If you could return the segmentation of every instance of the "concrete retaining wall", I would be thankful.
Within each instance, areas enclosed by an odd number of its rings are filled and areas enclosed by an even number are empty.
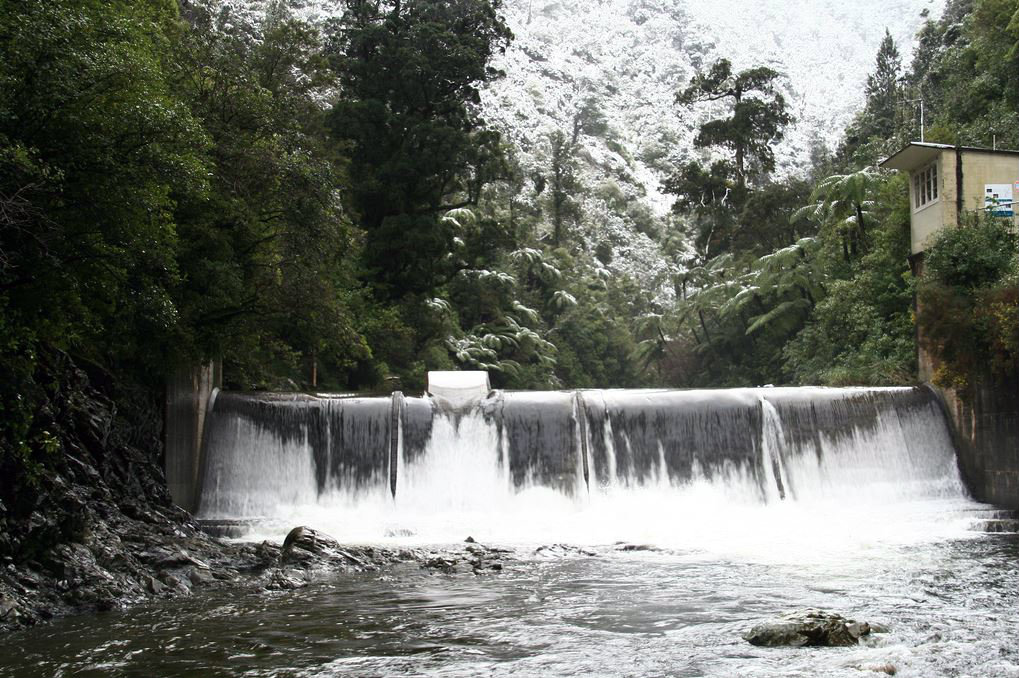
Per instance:
[[[213,389],[221,387],[222,379],[221,363],[213,362],[206,365],[179,367],[167,381],[164,439],[165,449],[165,468],[168,487],[176,504],[193,512],[196,508],[201,458],[201,444],[203,439],[205,419]]]
[[[991,386],[989,381],[972,388],[972,393],[965,396],[950,389],[936,389],[942,398],[951,422],[959,457],[960,469],[967,484],[976,499],[1011,509],[1019,509],[1019,375],[1008,383]]]

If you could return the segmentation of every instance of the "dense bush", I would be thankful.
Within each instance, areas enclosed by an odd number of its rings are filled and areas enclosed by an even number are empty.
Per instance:
[[[978,218],[974,216],[960,228],[950,228],[939,232],[928,245],[924,255],[924,273],[928,280],[962,290],[976,290],[993,286],[1015,267],[1017,238],[1008,221],[991,217]]]
[[[986,375],[1001,379],[1013,378],[1019,370],[1019,242],[1009,221],[987,217],[975,218],[960,228],[947,229],[934,236],[925,253],[925,274],[917,285],[921,342],[941,363],[934,377],[939,385],[963,389]]]

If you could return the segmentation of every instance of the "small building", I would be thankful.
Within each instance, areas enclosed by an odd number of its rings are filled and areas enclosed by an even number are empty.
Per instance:
[[[965,214],[985,211],[1016,220],[1019,208],[1019,151],[981,148],[919,142],[912,142],[881,163],[881,167],[909,172],[909,184],[911,247],[910,265],[914,274],[921,275],[923,271],[923,255],[932,236],[943,229],[960,225]],[[918,334],[917,341],[919,375],[922,380],[929,381],[935,369],[934,361],[923,348],[923,343]]]
[[[881,167],[909,172],[910,179],[911,251],[916,266],[931,236],[945,227],[957,226],[965,212],[991,211],[996,215],[1016,220],[1019,206],[1019,151],[958,146],[930,143],[912,142],[880,164]]]

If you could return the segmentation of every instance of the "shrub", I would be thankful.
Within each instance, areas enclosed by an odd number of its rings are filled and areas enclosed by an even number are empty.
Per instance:
[[[956,229],[947,229],[936,236],[925,253],[925,272],[917,286],[920,338],[924,347],[941,362],[933,378],[937,385],[964,390],[978,378],[988,374],[994,379],[1007,379],[1019,373],[1019,258],[1016,236],[1006,221],[984,216]]]
[[[1007,220],[986,216],[970,220],[960,228],[950,228],[940,231],[929,244],[924,257],[924,274],[932,281],[962,290],[974,290],[993,286],[1004,278],[1016,265],[1017,239]]]

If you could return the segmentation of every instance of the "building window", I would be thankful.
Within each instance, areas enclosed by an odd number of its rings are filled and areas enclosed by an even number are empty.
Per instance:
[[[937,163],[933,163],[925,168],[914,173],[913,178],[914,204],[914,208],[920,208],[938,199]]]

